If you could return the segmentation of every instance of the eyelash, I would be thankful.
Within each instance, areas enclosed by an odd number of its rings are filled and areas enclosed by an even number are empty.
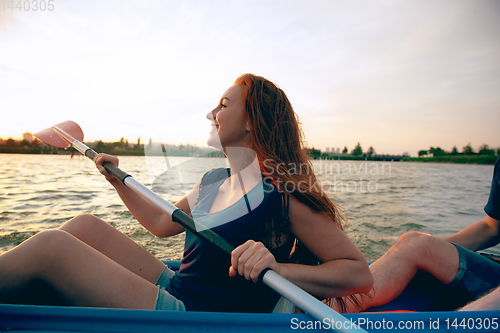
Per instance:
[[[220,103],[221,109],[227,107],[227,106],[221,103],[221,105]]]

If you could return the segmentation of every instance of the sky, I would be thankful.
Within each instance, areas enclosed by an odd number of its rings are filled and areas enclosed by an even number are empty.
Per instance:
[[[20,138],[23,132],[34,132],[66,120],[73,120],[82,126],[86,141],[117,141],[123,136],[131,142],[152,140],[173,144],[191,144],[204,147],[210,130],[210,122],[204,116],[217,105],[222,94],[241,73],[253,73],[270,79],[285,91],[302,123],[308,146],[323,150],[347,146],[350,151],[359,142],[365,151],[371,146],[380,154],[399,154],[407,152],[414,157],[421,148],[438,147],[450,151],[454,145],[460,150],[469,143],[476,150],[483,144],[500,148],[500,1],[491,0],[379,1],[336,0],[206,1],[50,0],[53,10],[26,8],[31,2],[22,0],[25,9],[8,8],[10,0],[0,1],[0,138]]]

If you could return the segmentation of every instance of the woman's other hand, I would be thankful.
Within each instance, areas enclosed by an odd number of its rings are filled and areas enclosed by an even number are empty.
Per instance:
[[[258,282],[258,278],[264,269],[269,268],[279,274],[280,267],[271,252],[265,247],[263,243],[250,240],[234,249],[231,255],[231,266],[229,270],[229,275],[232,277],[239,275],[244,276],[247,280],[251,280],[255,283]]]
[[[107,172],[102,164],[105,162],[109,162],[113,164],[118,167],[119,163],[119,161],[118,157],[102,153],[98,153],[94,159],[97,168],[102,175],[104,175],[106,180],[111,183],[118,181],[119,183],[119,180]]]

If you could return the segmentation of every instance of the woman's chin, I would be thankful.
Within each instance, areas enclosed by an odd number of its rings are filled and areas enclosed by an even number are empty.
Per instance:
[[[223,148],[221,143],[218,137],[216,137],[210,136],[207,141],[207,145],[210,147],[214,148],[220,151],[223,151]]]

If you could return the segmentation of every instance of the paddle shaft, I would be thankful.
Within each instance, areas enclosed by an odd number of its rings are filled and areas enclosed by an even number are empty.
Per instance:
[[[358,327],[326,305],[275,272],[271,270],[267,270],[262,278],[262,282],[286,298],[311,316],[329,327],[333,330],[339,332],[367,332]],[[107,172],[114,176],[135,192],[171,217],[173,221],[180,224],[192,233],[204,240],[216,246],[225,252],[230,255],[234,248],[232,245],[210,229],[203,228],[204,230],[198,231],[196,227],[198,223],[194,219],[172,204],[168,202],[158,195],[137,181],[130,175],[126,173],[113,164],[105,161],[103,165]],[[72,144],[76,149],[87,157],[93,160],[97,154],[96,152],[78,140],[74,140]]]

